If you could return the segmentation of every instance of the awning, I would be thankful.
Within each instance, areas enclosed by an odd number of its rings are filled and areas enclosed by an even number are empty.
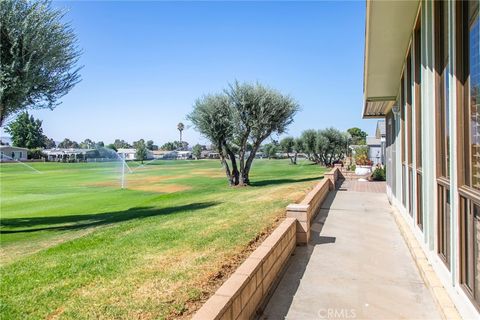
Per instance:
[[[364,103],[363,118],[382,118],[390,109],[396,100],[400,83],[402,69],[419,6],[419,0],[403,1],[367,0],[366,17],[366,33],[364,71]]]

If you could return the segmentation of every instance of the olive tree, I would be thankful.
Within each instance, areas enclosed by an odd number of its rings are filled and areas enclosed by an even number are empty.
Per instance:
[[[80,54],[76,38],[70,25],[62,22],[64,11],[52,8],[49,1],[3,0],[0,3],[0,126],[2,126],[7,118],[29,108],[48,108],[52,109],[59,104],[57,100],[66,94],[80,81],[79,68],[77,64]]]
[[[272,143],[268,143],[263,145],[262,148],[262,150],[265,156],[269,159],[275,158],[277,157],[277,153],[279,150],[279,146],[277,143],[273,142]]]
[[[334,163],[344,158],[347,152],[348,147],[348,143],[350,139],[350,135],[346,132],[342,132],[339,130],[331,127],[319,131],[319,136],[323,137],[324,144],[319,147],[319,151],[322,155],[323,163],[328,166],[330,166]]]
[[[311,129],[304,131],[301,136],[301,141],[303,150],[307,155],[310,160],[316,163],[330,166],[334,163],[342,159],[346,154],[350,137],[348,133],[339,131],[339,130],[332,127],[318,131]]]
[[[320,158],[317,152],[317,139],[318,135],[316,130],[310,129],[303,131],[300,138],[303,152],[306,154],[308,159],[313,162],[318,163],[320,162]]]
[[[194,110],[188,117],[198,131],[210,140],[217,147],[226,170],[227,176],[232,185],[250,185],[249,173],[256,154],[264,140],[274,134],[282,134],[293,121],[293,118],[299,108],[298,104],[291,97],[284,95],[277,91],[257,83],[253,84],[235,82],[220,94],[210,95],[200,99],[195,103]],[[226,159],[230,160],[232,171],[226,165]]]
[[[239,173],[236,159],[231,142],[233,139],[233,130],[234,126],[233,119],[233,110],[228,97],[224,94],[206,95],[197,100],[194,105],[194,110],[186,117],[192,122],[196,129],[210,141],[216,149],[220,156],[220,159],[228,180],[231,186],[238,185],[239,181]]]
[[[293,118],[299,109],[298,103],[289,96],[281,94],[280,92],[257,83],[253,84],[235,82],[226,92],[231,101],[234,111],[234,119],[235,123],[234,132],[234,137],[239,149],[240,182],[241,186],[250,184],[249,175],[251,167],[256,154],[260,147],[262,142],[273,134],[280,134],[284,133],[287,127],[293,122]],[[253,149],[246,155],[249,140]]]
[[[292,164],[296,165],[297,163],[298,146],[294,137],[284,137],[280,142],[280,150],[285,153],[286,153]]]

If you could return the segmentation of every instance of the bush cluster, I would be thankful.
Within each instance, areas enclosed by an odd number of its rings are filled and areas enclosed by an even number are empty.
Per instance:
[[[377,167],[374,171],[372,175],[372,179],[375,181],[385,181],[386,179],[386,172],[385,167],[381,168],[382,167]]]

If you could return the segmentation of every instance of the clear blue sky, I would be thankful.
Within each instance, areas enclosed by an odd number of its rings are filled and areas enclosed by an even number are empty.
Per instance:
[[[365,1],[347,2],[120,2],[113,1],[95,2],[55,2],[55,6],[66,7],[70,10],[65,19],[70,21],[78,37],[79,45],[84,51],[80,61],[84,67],[81,72],[83,81],[62,99],[63,103],[54,110],[33,111],[34,115],[43,120],[44,133],[58,141],[66,137],[80,142],[86,138],[107,143],[119,138],[132,142],[141,138],[152,139],[158,144],[177,139],[176,124],[181,121],[188,125],[185,116],[189,113],[196,98],[206,94],[220,91],[233,81],[258,81],[293,96],[300,104],[302,109],[288,133],[296,136],[306,129],[333,126],[343,130],[353,126],[359,126],[372,136],[376,122],[361,119],[362,101]],[[207,141],[190,127],[184,133],[185,140],[194,143]]]

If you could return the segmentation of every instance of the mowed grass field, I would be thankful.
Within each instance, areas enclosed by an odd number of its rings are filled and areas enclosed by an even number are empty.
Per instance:
[[[37,173],[20,164],[0,164],[1,223],[0,230],[0,319],[164,319],[188,316],[215,288],[228,271],[241,261],[254,239],[273,226],[284,213],[287,204],[301,199],[322,177],[325,169],[305,161],[296,166],[290,165],[288,160],[255,160],[251,173],[252,187],[232,188],[228,187],[218,159],[193,161],[155,161],[143,166],[138,163],[128,163],[134,171],[127,175],[126,189],[120,189],[120,163],[28,163],[42,173]]]

